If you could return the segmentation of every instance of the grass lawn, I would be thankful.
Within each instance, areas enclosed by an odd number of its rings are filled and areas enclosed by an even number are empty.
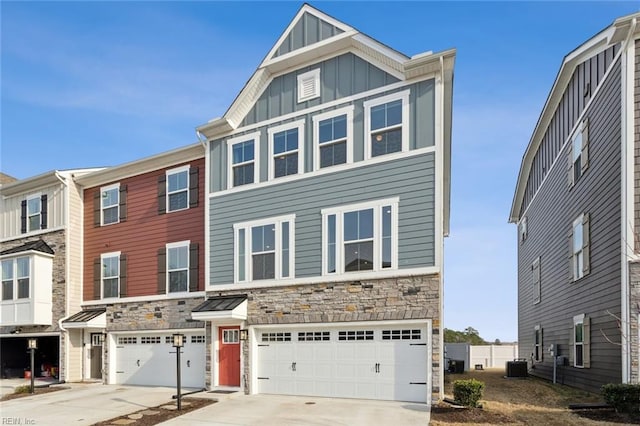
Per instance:
[[[585,410],[577,412],[567,408],[570,403],[602,402],[602,398],[598,395],[531,377],[524,379],[504,379],[505,369],[491,369],[482,371],[473,371],[463,374],[453,374],[445,376],[445,396],[453,400],[453,380],[474,378],[485,383],[485,388],[481,402],[483,409],[465,409],[453,408],[445,402],[431,408],[431,426],[446,426],[472,424],[543,425],[541,426],[562,425],[605,425],[638,424],[638,420],[633,420],[617,414],[612,410]]]

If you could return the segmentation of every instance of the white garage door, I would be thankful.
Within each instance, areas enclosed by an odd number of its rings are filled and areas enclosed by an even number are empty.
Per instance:
[[[421,402],[427,401],[428,349],[426,325],[403,327],[353,327],[305,329],[290,328],[277,330],[271,329],[258,330],[258,393],[264,393],[390,400]]]
[[[172,332],[153,334],[136,334],[116,335],[116,384],[156,386],[176,386],[176,350],[172,345]],[[205,381],[205,340],[204,331],[200,332],[185,332],[185,344],[181,351],[181,386],[187,388],[203,388]]]

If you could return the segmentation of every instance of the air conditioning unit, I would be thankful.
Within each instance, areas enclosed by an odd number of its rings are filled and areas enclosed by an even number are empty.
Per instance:
[[[513,361],[508,361],[506,364],[506,377],[527,377],[528,375],[527,365],[527,361],[522,359],[517,359]]]

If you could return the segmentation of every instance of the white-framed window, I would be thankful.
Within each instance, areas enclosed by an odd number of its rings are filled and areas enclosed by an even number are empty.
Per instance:
[[[541,277],[540,256],[533,261],[532,267],[533,293],[533,303],[538,304],[541,299]]]
[[[120,189],[120,183],[99,188],[101,201],[100,200],[101,212],[101,225],[106,225],[120,222],[119,221],[119,205],[120,201],[119,197]]]
[[[313,116],[314,152],[314,170],[341,164],[353,163],[353,117],[354,105],[346,107]]]
[[[527,218],[526,216],[522,218],[522,219],[519,226],[519,237],[520,243],[524,243],[528,235],[528,231]]]
[[[590,215],[587,213],[581,215],[574,220],[570,234],[570,258],[571,276],[573,281],[577,281],[590,272]]]
[[[536,325],[534,328],[534,339],[533,360],[536,362],[543,362],[543,349],[544,351],[543,342],[543,338],[542,329],[540,325]]]
[[[30,257],[20,257],[2,260],[0,263],[2,280],[1,300],[27,299],[30,298],[31,266]]]
[[[184,166],[166,171],[166,182],[167,212],[182,210],[189,208],[189,166]]]
[[[298,174],[304,172],[304,119],[298,121],[284,124],[268,129],[269,143],[269,156],[271,163],[269,166],[269,179]]]
[[[295,215],[288,215],[263,220],[234,224],[235,243],[234,248],[234,282],[244,282],[260,280],[291,278],[295,276],[294,253],[294,245],[295,237],[294,233]]]
[[[41,200],[41,194],[37,194],[27,198],[27,218],[28,232],[40,230],[42,221],[41,218],[42,205]]]
[[[409,90],[404,91],[373,99],[364,102],[365,140],[365,159],[402,151],[407,151],[409,147],[409,117],[410,113],[409,98]]]
[[[260,131],[254,133],[235,137],[227,141],[228,159],[228,188],[259,182],[259,157]]]
[[[239,330],[237,329],[224,329],[223,332],[223,339],[222,339],[224,344],[239,344],[240,340],[239,339]]]
[[[568,160],[568,172],[569,186],[575,185],[576,183],[587,170],[589,163],[589,122],[586,118],[579,126],[572,137]]]
[[[399,198],[387,199],[331,208],[322,210],[323,224],[323,274],[335,274],[362,271],[376,271],[398,268],[398,210]]]
[[[166,264],[167,293],[185,292],[189,291],[189,264],[190,266],[189,255],[190,241],[184,241],[182,242],[170,243],[166,245]]]
[[[106,253],[101,255],[101,294],[103,299],[114,298],[119,297],[120,281],[120,252],[114,252],[112,253]]]
[[[572,366],[580,368],[590,368],[590,318],[583,314],[573,316],[573,323],[571,341],[572,339],[571,357],[573,360]]]
[[[299,103],[316,98],[320,96],[320,69],[319,68],[297,75],[297,99]]]

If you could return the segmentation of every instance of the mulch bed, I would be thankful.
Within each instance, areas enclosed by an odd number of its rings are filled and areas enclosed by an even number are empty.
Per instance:
[[[621,414],[617,413],[614,409],[611,408],[607,409],[576,410],[572,411],[579,416],[585,418],[596,421],[601,421],[613,423],[630,424],[640,424],[640,413],[634,418],[628,415]]]
[[[16,393],[8,394],[2,397],[0,401],[4,401],[36,395],[44,394],[48,393],[62,390],[69,389],[68,387],[54,386],[49,387],[34,388],[34,395],[28,392],[24,393]]]
[[[435,421],[439,421],[443,423],[474,423],[497,424],[503,424],[512,423],[517,420],[509,416],[502,414],[485,410],[481,408],[457,408],[445,403],[440,403],[431,407],[431,419]]]
[[[214,403],[217,401],[213,399],[195,398],[183,398],[181,410],[162,408],[168,406],[176,407],[177,403],[175,400],[166,404],[155,407],[143,409],[129,414],[114,418],[94,424],[94,426],[108,426],[116,424],[119,421],[134,420],[128,424],[131,426],[149,426],[156,425],[171,419]],[[126,424],[123,422],[120,424]]]

